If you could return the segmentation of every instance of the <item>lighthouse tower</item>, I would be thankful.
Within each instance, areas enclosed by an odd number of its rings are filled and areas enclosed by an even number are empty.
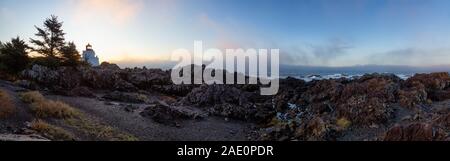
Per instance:
[[[92,49],[92,45],[88,44],[87,46],[86,44],[86,50],[84,50],[82,56],[84,61],[88,63],[92,66],[99,66],[99,59],[96,55],[94,50]]]

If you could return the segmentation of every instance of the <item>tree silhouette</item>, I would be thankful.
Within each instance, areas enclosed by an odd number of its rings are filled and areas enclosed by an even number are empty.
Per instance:
[[[35,39],[30,38],[32,45],[33,43],[36,47],[31,49],[34,51],[45,56],[48,60],[50,64],[48,65],[52,66],[57,64],[55,63],[58,63],[59,50],[65,45],[65,40],[64,36],[65,34],[62,29],[62,25],[63,23],[59,21],[57,16],[51,15],[51,17],[46,19],[44,22],[44,27],[40,28],[36,26],[34,27],[37,29],[38,33],[34,34],[41,40]]]
[[[81,56],[78,51],[77,52],[76,45],[72,42],[70,42],[68,43],[60,49],[62,60],[63,58],[63,64],[69,66],[76,66],[81,64]]]
[[[30,58],[29,58],[27,50],[29,49],[29,46],[22,40],[18,37],[17,38],[13,38],[11,41],[1,45],[0,50],[0,66],[1,70],[6,72],[10,74],[16,74],[26,68],[30,62]]]

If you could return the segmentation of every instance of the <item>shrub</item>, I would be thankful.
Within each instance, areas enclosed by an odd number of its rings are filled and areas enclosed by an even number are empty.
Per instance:
[[[74,139],[73,135],[68,132],[62,128],[56,127],[45,122],[41,120],[36,120],[31,123],[31,129],[36,131],[40,133],[46,137],[49,137],[49,139],[54,140],[69,141]]]
[[[0,119],[9,117],[11,115],[15,112],[16,108],[11,98],[5,91],[1,90],[0,91]]]

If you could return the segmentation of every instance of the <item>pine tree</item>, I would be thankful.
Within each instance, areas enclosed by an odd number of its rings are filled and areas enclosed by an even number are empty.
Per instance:
[[[36,47],[32,49],[34,51],[46,57],[49,64],[46,65],[52,66],[56,66],[59,62],[59,51],[65,44],[65,40],[64,36],[65,34],[62,29],[62,25],[63,23],[59,21],[57,16],[51,15],[51,17],[46,19],[44,22],[44,27],[40,28],[36,26],[34,27],[37,29],[38,33],[34,34],[41,40],[35,39],[31,39],[31,43],[35,45]]]
[[[26,68],[30,62],[30,59],[28,55],[28,51],[27,51],[29,48],[27,44],[22,40],[18,37],[17,38],[13,38],[11,41],[1,45],[0,53],[1,51],[0,58],[1,70],[6,72],[10,74],[16,74]]]
[[[72,42],[70,42],[61,48],[60,53],[61,51],[61,56],[63,60],[63,64],[69,66],[77,66],[81,64],[81,56],[78,51],[77,52],[76,45]]]

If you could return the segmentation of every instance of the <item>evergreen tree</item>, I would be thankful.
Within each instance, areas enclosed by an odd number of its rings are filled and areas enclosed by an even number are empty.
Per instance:
[[[17,38],[13,38],[11,41],[1,45],[0,53],[0,66],[1,70],[10,74],[16,74],[23,70],[27,67],[30,62],[30,58],[29,58],[27,50],[29,49],[28,45],[22,40],[18,37]]]
[[[81,56],[78,51],[77,52],[76,45],[72,42],[70,42],[61,48],[60,53],[61,51],[61,56],[63,60],[63,64],[69,66],[77,66],[81,64]]]
[[[41,40],[35,39],[31,39],[31,43],[35,45],[36,47],[32,49],[34,51],[45,56],[48,62],[47,66],[57,66],[60,60],[59,59],[59,51],[65,44],[65,40],[64,36],[65,34],[62,29],[62,25],[63,23],[59,21],[57,16],[51,15],[51,17],[46,19],[44,22],[44,27],[40,28],[36,26],[34,27],[37,29],[38,33],[34,34]]]

